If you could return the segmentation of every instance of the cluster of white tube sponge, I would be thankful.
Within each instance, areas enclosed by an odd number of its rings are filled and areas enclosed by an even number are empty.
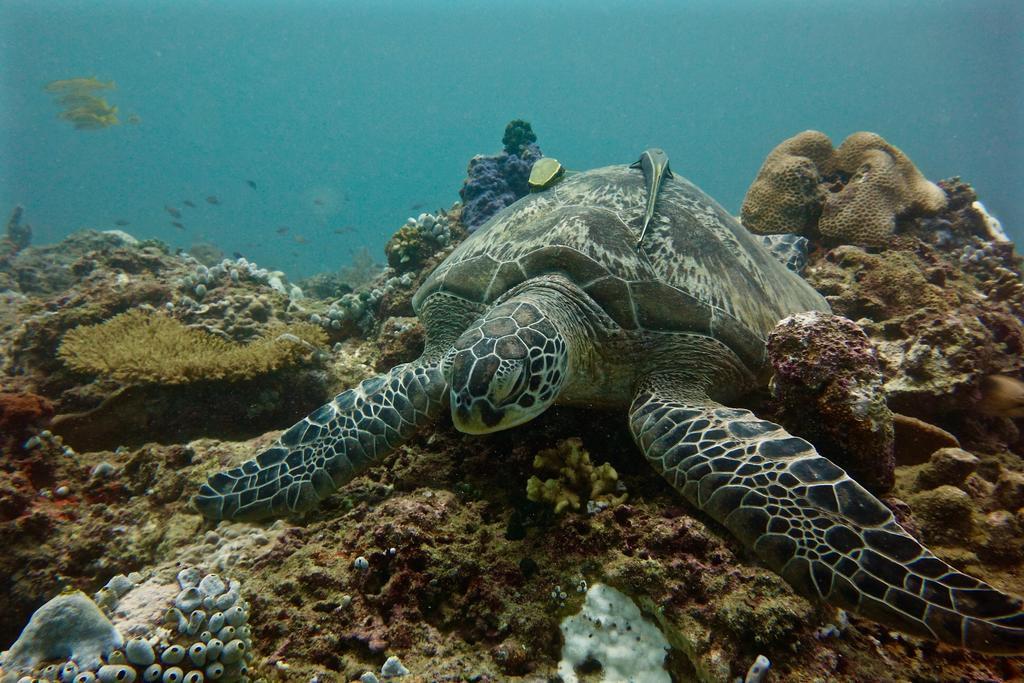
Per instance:
[[[62,683],[168,683],[243,683],[249,680],[248,663],[252,660],[250,628],[247,624],[249,605],[240,597],[240,582],[224,580],[216,574],[204,575],[194,567],[177,573],[177,594],[160,624],[150,624],[143,634],[126,640],[107,615],[114,612],[120,599],[136,586],[134,581],[122,576],[116,577],[92,599],[80,591],[66,590],[38,609],[9,651],[0,653],[0,683],[35,683],[39,681],[58,681]]]

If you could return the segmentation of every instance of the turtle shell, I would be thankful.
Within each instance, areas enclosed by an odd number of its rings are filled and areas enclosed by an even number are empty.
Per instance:
[[[523,281],[545,274],[561,273],[581,288],[625,330],[702,333],[723,342],[753,369],[764,363],[765,338],[779,320],[793,312],[830,309],[822,297],[800,277],[783,266],[737,220],[701,190],[679,175],[664,180],[657,201],[655,214],[640,250],[636,246],[643,220],[646,199],[643,172],[620,164],[576,174],[543,193],[529,195],[500,211],[459,246],[425,281],[412,301],[417,311],[429,295],[440,290],[486,306]]]

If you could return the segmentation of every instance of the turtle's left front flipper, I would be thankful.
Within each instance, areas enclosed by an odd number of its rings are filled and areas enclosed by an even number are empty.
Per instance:
[[[980,651],[998,654],[1024,654],[1024,603],[942,562],[899,526],[886,506],[834,464],[818,454],[810,443],[787,433],[781,426],[759,419],[749,411],[723,407],[674,378],[661,376],[644,381],[635,398],[629,416],[631,433],[653,466],[692,503],[724,526],[799,591],[905,632]]]
[[[427,353],[412,363],[398,365],[387,373],[364,380],[357,386],[342,393],[285,431],[273,446],[237,467],[212,475],[193,499],[194,506],[210,520],[258,520],[306,512],[371,464],[390,453],[418,429],[438,416],[447,402],[447,386],[435,356]]]

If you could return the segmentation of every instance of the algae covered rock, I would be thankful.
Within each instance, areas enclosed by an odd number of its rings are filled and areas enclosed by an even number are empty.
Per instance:
[[[894,479],[893,420],[882,390],[883,379],[874,347],[861,329],[849,319],[821,312],[809,312],[790,316],[779,323],[768,338],[768,354],[774,370],[773,393],[782,410],[782,419],[790,429],[815,443],[821,452],[848,471],[855,479],[873,492],[884,493],[892,487]]]
[[[976,456],[960,448],[942,448],[932,453],[928,465],[919,474],[916,481],[916,485],[919,490],[931,489],[943,485],[960,486],[970,474],[976,470],[980,461]]]
[[[949,485],[943,485],[936,488],[919,493],[910,497],[909,501],[916,519],[920,522],[923,533],[928,542],[941,545],[959,545],[972,536],[976,530],[974,519],[975,506],[969,494],[959,488]]]

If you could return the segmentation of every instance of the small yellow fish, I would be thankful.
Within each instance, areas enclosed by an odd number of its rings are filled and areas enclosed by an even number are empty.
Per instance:
[[[102,82],[93,77],[79,77],[69,79],[57,80],[47,83],[43,88],[48,92],[78,92],[103,89],[113,89],[117,87],[114,81],[106,82]]]
[[[76,128],[87,128],[94,129],[117,125],[119,122],[116,115],[117,108],[113,107],[105,113],[100,113],[95,110],[91,110],[85,107],[81,107],[61,112],[58,116],[62,119],[67,120],[75,124]]]
[[[109,109],[109,105],[102,98],[92,95],[77,93],[72,93],[61,97],[57,100],[59,104],[73,108],[78,107],[86,107],[92,109]]]
[[[293,235],[293,240],[298,244],[308,244],[308,241],[304,236],[300,235],[295,235],[294,237]]]
[[[209,195],[211,196],[206,197],[206,202],[212,205],[218,205],[221,203],[218,197],[213,195]]]

